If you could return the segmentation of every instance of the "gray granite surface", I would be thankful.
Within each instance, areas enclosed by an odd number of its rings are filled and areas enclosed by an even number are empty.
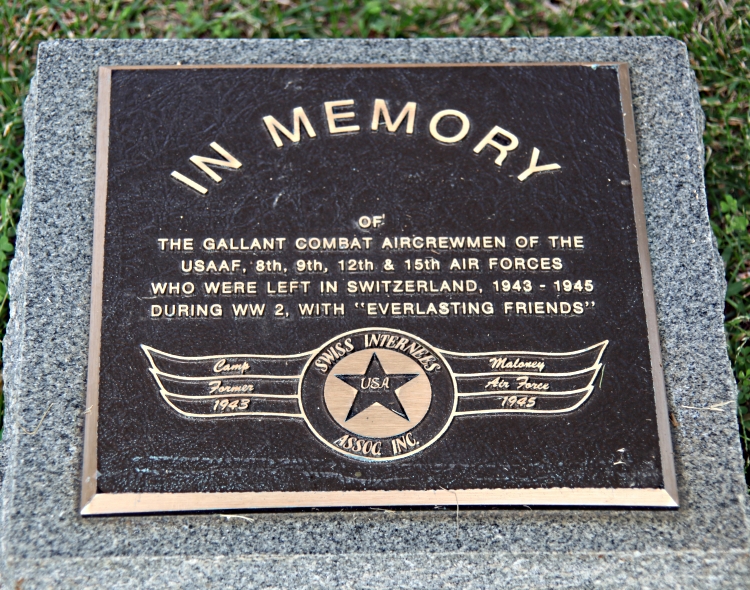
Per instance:
[[[25,109],[27,189],[11,276],[11,320],[5,341],[4,374],[7,409],[2,452],[7,462],[3,483],[0,528],[0,577],[5,588],[198,588],[215,587],[366,588],[601,587],[746,587],[749,583],[747,502],[734,408],[735,386],[726,352],[722,321],[724,290],[723,267],[709,227],[703,178],[702,113],[685,46],[670,38],[518,39],[311,41],[56,41],[40,45],[38,68]],[[89,316],[94,178],[97,66],[124,64],[184,64],[434,62],[520,62],[627,61],[630,67],[664,368],[669,399],[681,506],[678,511],[638,510],[516,510],[319,511],[296,513],[249,513],[238,519],[216,514],[88,518],[78,516]],[[691,409],[724,402],[721,411]]]

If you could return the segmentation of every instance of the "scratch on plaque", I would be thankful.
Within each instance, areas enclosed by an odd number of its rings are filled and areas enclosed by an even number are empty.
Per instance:
[[[219,514],[219,516],[228,519],[228,520],[233,518],[237,519],[241,519],[250,522],[254,522],[254,519],[244,516],[239,515],[235,515]]]
[[[622,464],[626,464],[624,460],[623,459],[622,453],[624,453],[626,449],[624,448],[620,448],[622,449],[618,449],[616,452],[621,454],[621,458],[612,465],[614,466]]]
[[[705,410],[719,412],[723,412],[723,407],[729,404],[734,403],[734,399],[726,402],[716,403],[709,406],[700,407],[684,405],[680,407],[687,409],[701,410]]]
[[[85,415],[90,413],[93,407],[93,405],[89,406],[83,413]]]
[[[599,387],[601,390],[602,385],[603,377],[606,366],[607,365],[602,365],[602,371],[601,371]]]
[[[370,509],[374,511],[379,511],[387,513],[395,513],[395,510],[391,510],[382,508],[374,508],[374,507]]]
[[[37,426],[31,433],[22,426],[21,425],[21,429],[24,433],[25,434],[34,436],[39,430],[43,422],[51,408],[52,404],[53,403],[50,403],[47,409],[44,413]]]

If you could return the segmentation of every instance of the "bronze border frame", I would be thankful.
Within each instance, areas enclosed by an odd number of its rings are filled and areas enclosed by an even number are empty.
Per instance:
[[[663,371],[640,172],[628,64],[620,62],[582,63],[578,62],[530,63],[328,64],[103,66],[99,68],[96,144],[96,165],[90,333],[80,513],[85,516],[94,515],[214,510],[265,509],[329,507],[429,506],[439,505],[490,506],[531,505],[542,506],[641,507],[677,508],[679,504]],[[487,67],[573,66],[575,65],[617,66],[623,115],[648,335],[664,488],[552,488],[385,491],[169,493],[133,493],[109,494],[96,492],[98,404],[104,255],[108,169],[111,74],[113,70],[143,69],[318,68]]]

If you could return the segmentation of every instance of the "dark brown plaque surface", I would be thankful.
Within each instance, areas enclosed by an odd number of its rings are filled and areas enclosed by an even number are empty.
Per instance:
[[[82,502],[82,514],[246,508],[412,505],[565,505],[677,507],[677,497],[661,367],[627,68],[624,64],[526,64],[522,65],[170,67],[113,67],[100,70],[91,338]]]

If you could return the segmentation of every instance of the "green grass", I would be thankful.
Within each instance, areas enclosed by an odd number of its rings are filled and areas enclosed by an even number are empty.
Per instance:
[[[217,1],[158,3],[148,0],[119,1],[53,0],[48,2],[7,0],[0,8],[2,54],[0,66],[0,302],[0,330],[4,331],[7,320],[7,274],[24,187],[22,104],[34,71],[36,50],[39,41],[62,38],[246,37],[251,38],[525,36],[669,35],[686,41],[700,87],[702,105],[706,113],[706,178],[712,223],[727,270],[726,324],[728,348],[739,387],[738,407],[741,433],[747,449],[750,445],[750,310],[750,239],[747,232],[750,209],[750,137],[749,112],[750,4],[725,0],[714,2],[620,2],[609,0],[547,2],[455,1],[349,2],[337,0]]]

